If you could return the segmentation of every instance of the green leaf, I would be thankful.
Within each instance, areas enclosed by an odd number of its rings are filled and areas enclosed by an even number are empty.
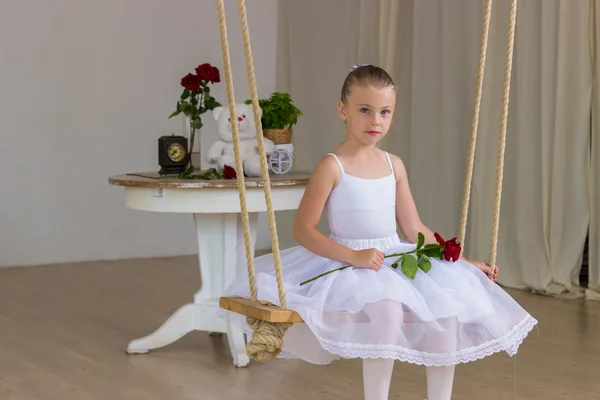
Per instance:
[[[169,117],[169,119],[180,114],[183,111],[181,107],[181,102],[178,102],[176,107],[176,111],[173,112]]]
[[[181,95],[181,100],[183,100],[187,99],[190,95],[190,90],[186,88]]]
[[[214,168],[210,168],[203,172],[199,174],[194,174],[194,167],[190,166],[186,171],[177,176],[181,179],[188,179],[192,180],[196,179],[207,180],[217,179],[221,179],[221,174]]]
[[[429,244],[425,245],[422,249],[421,248],[418,253],[426,255],[429,257],[438,258],[443,259],[443,247],[439,244],[435,243],[437,244]]]
[[[426,254],[430,257],[438,258],[442,260],[444,259],[443,254],[444,248],[439,244],[431,244],[424,247],[428,249],[427,253],[422,254]]]
[[[188,114],[190,105],[187,101],[183,100],[178,103],[178,109],[186,114]]]
[[[429,257],[433,257],[437,258],[439,255],[439,249],[437,248],[429,248],[425,247],[419,250],[419,252],[420,254],[425,255]]]
[[[209,168],[200,176],[204,179],[219,179],[221,178],[221,174],[214,168]]]
[[[193,167],[189,166],[184,172],[179,175],[179,179],[180,178],[184,179],[189,177],[193,172]]]
[[[191,127],[198,129],[202,128],[203,125],[201,119],[197,117],[191,120]]]
[[[414,257],[410,256],[405,256],[407,257],[403,257],[402,264],[402,272],[407,276],[412,279],[414,279],[418,270],[418,265],[417,261]]]
[[[417,249],[419,249],[423,246],[425,239],[423,233],[419,232],[418,234],[418,238]]]
[[[426,273],[431,269],[431,263],[430,259],[427,255],[421,254],[417,261],[418,265],[419,268]]]

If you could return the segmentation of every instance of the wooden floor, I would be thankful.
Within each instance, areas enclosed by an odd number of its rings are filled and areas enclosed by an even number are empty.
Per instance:
[[[195,257],[87,263],[29,268],[0,269],[0,400],[72,399],[91,400],[184,400],[221,400],[362,399],[361,362],[356,360],[342,360],[328,366],[315,366],[300,361],[276,360],[265,363],[251,363],[247,368],[237,369],[232,365],[224,337],[211,337],[203,332],[191,333],[173,344],[144,355],[127,355],[125,349],[128,342],[151,332],[182,304],[190,301],[200,282]],[[539,328],[529,336],[514,360],[502,354],[457,368],[453,399],[484,400],[515,399],[525,400],[536,399],[600,399],[600,303],[557,299],[511,291],[512,295],[540,321]],[[422,400],[426,397],[424,368],[396,363],[390,399]]]

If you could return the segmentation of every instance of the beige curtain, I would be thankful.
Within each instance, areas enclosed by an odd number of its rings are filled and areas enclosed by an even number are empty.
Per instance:
[[[282,1],[280,7],[279,82],[281,90],[289,91],[305,114],[295,131],[296,169],[312,169],[318,160],[342,139],[344,132],[336,112],[336,104],[345,74],[353,63],[375,63],[387,69],[398,83],[398,105],[395,124],[381,147],[402,157],[407,167],[413,192],[422,218],[429,227],[445,236],[458,235],[464,176],[477,72],[482,22],[485,0],[327,0]],[[529,0],[519,2],[505,166],[498,253],[497,261],[502,270],[500,282],[509,287],[526,288],[557,296],[580,297],[584,294],[577,280],[589,218],[587,187],[591,74],[588,35],[589,1]],[[488,47],[488,57],[466,247],[468,257],[487,260],[489,253],[508,19],[509,0],[495,0]],[[291,232],[291,217],[278,219],[282,232]],[[282,234],[284,244],[293,244],[290,235]]]
[[[599,96],[600,92],[600,66],[599,62],[600,50],[600,9],[597,1],[593,0],[591,4],[591,10],[590,14],[591,22],[590,36],[592,59],[592,63],[594,74],[592,104],[591,154],[590,171],[590,175],[589,179],[590,185],[589,199],[590,203],[589,254],[589,287],[586,293],[587,299],[600,300],[600,100]]]
[[[587,189],[589,143],[589,120],[591,75],[587,26],[589,5],[587,1],[567,2],[558,0],[519,1],[519,13],[516,37],[507,146],[498,260],[503,267],[501,283],[512,287],[529,288],[542,293],[566,297],[581,297],[583,293],[578,280],[589,217]],[[504,42],[508,1],[495,2],[495,35],[489,38],[495,43],[490,59],[490,69],[485,116],[482,120],[481,131],[495,135],[482,134],[474,189],[470,243],[477,257],[484,258],[491,225],[491,201],[497,141],[502,80],[497,78],[502,73]]]

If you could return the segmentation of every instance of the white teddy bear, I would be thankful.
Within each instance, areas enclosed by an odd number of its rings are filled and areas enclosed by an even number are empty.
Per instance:
[[[260,156],[258,150],[258,144],[256,136],[256,129],[252,105],[241,103],[235,105],[237,119],[240,147],[240,154],[242,158],[244,173],[248,176],[261,176]],[[220,140],[215,141],[209,149],[207,153],[207,159],[210,164],[217,164],[218,171],[223,171],[224,164],[236,169],[233,146],[233,142],[231,126],[229,119],[230,116],[229,107],[217,107],[213,109],[213,117],[217,124],[217,130]],[[265,137],[264,142],[265,152],[267,156],[271,154],[275,151],[275,146],[274,142]],[[261,117],[263,111],[259,108]]]

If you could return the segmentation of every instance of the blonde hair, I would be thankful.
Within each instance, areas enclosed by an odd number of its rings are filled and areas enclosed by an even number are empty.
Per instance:
[[[341,93],[341,101],[345,103],[350,93],[352,87],[356,85],[372,85],[380,87],[390,87],[396,88],[394,81],[388,73],[383,68],[368,64],[359,64],[353,66],[352,70],[347,75],[342,86]]]

